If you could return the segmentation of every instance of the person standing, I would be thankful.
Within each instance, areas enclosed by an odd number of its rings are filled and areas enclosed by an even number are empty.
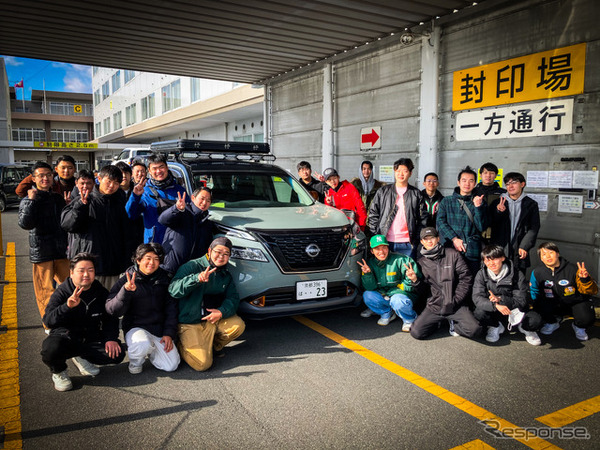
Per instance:
[[[148,159],[150,179],[143,179],[134,186],[132,194],[126,204],[127,213],[130,219],[134,220],[142,215],[144,224],[144,243],[155,242],[162,244],[166,227],[158,222],[158,218],[161,213],[176,202],[178,195],[185,193],[185,188],[178,184],[176,180],[170,172],[167,163],[167,156],[163,154],[152,154]]]
[[[219,352],[229,343],[241,335],[245,329],[245,322],[236,314],[240,299],[231,275],[227,269],[232,247],[231,241],[225,237],[219,237],[213,240],[205,256],[188,262],[178,269],[169,287],[169,293],[179,301],[178,347],[181,356],[194,370],[201,371],[207,370],[212,366],[214,352]]]
[[[479,172],[481,180],[475,187],[473,191],[473,196],[475,197],[483,195],[484,202],[489,206],[496,200],[506,192],[495,180],[498,174],[499,170],[497,166],[491,162],[487,162],[480,167]],[[482,235],[484,243],[491,243],[491,226],[489,226],[483,231]]]
[[[43,162],[39,162],[34,165],[32,172],[32,180],[34,185],[28,192],[26,197],[22,199],[19,208],[19,227],[29,231],[29,254],[33,269],[33,285],[40,316],[43,318],[48,302],[54,290],[53,280],[61,284],[69,275],[69,262],[67,258],[67,234],[61,227],[60,223],[61,213],[66,204],[63,196],[51,190],[53,175],[51,166]]]
[[[501,197],[493,202],[490,206],[490,216],[492,224],[491,231],[491,242],[502,247],[508,259],[513,262],[514,266],[523,272],[530,266],[530,251],[534,247],[540,227],[539,207],[536,201],[528,197],[524,192],[526,181],[522,174],[515,172],[510,172],[504,176],[504,182],[508,193],[503,193]]]
[[[325,191],[325,204],[335,207],[336,209],[349,211],[355,216],[352,217],[359,226],[361,230],[364,230],[366,224],[367,212],[363,202],[357,189],[346,180],[341,181],[337,170],[333,168],[329,168],[322,172],[329,189]]]
[[[300,182],[307,191],[312,195],[314,199],[324,203],[324,192],[329,188],[325,183],[318,180],[312,176],[312,171],[310,163],[306,161],[301,161],[297,166],[297,171]]]
[[[442,199],[439,206],[436,223],[440,236],[444,241],[452,244],[454,248],[464,256],[472,273],[476,274],[481,266],[480,254],[482,249],[482,233],[487,227],[487,206],[483,199],[483,194],[477,197],[472,194],[476,180],[476,174],[468,165],[465,169],[461,170],[458,176],[458,186],[454,191],[453,195]]]
[[[439,179],[437,173],[431,172],[425,175],[423,183],[424,189],[420,192],[422,193],[429,216],[427,220],[427,227],[436,227],[436,221],[439,204],[444,196],[438,191],[439,183]]]
[[[404,254],[415,259],[416,252],[418,247],[420,230],[427,225],[428,215],[423,196],[420,191],[408,182],[414,168],[412,160],[408,158],[401,158],[394,162],[394,171],[395,183],[381,187],[376,193],[369,210],[368,226],[372,235],[383,234],[389,243],[391,252]]]
[[[167,272],[160,267],[165,253],[160,244],[150,243],[138,246],[134,258],[134,265],[130,267],[111,289],[105,306],[108,313],[116,317],[123,316],[122,325],[129,356],[129,373],[138,374],[142,372],[146,356],[156,368],[169,372],[173,371],[178,367],[180,360],[178,352],[174,345],[177,334],[177,303],[168,292],[170,278]]]
[[[74,176],[76,169],[76,164],[74,158],[68,155],[62,155],[57,160],[51,185],[51,191],[58,193],[67,200],[75,185],[75,180]],[[21,181],[15,190],[15,192],[19,197],[23,198],[28,195],[28,191],[35,185],[31,174]]]
[[[108,292],[95,278],[95,257],[88,253],[81,253],[73,256],[70,262],[70,275],[56,290],[52,295],[43,318],[44,325],[50,329],[49,336],[43,341],[41,353],[43,362],[50,368],[55,389],[59,391],[71,390],[73,386],[68,374],[66,360],[71,357],[82,375],[93,376],[100,374],[97,365],[118,364],[124,359],[125,349],[118,339],[119,331],[118,318],[109,316],[104,307]]]
[[[375,179],[373,175],[373,165],[371,161],[366,160],[361,163],[358,177],[351,180],[351,184],[358,190],[366,209],[368,210],[377,190],[386,184]]]

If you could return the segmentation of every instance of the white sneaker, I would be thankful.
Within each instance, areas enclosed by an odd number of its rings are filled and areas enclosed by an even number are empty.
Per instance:
[[[488,329],[486,337],[486,341],[492,343],[496,342],[499,340],[500,336],[505,330],[505,328],[501,322],[498,327],[493,327],[489,326]]]
[[[80,371],[81,375],[88,376],[95,376],[100,373],[100,369],[96,366],[85,359],[78,357],[73,357],[72,360],[74,364]]]
[[[73,386],[71,381],[67,373],[67,369],[57,374],[52,374],[52,379],[54,383],[55,390],[62,392],[66,391],[71,390]]]
[[[547,323],[541,328],[540,333],[546,335],[550,335],[560,327],[560,322],[556,321],[558,322],[551,323]]]
[[[393,311],[390,316],[387,318],[382,317],[378,320],[377,324],[383,326],[385,326],[389,324],[389,323],[397,318],[396,314]]]
[[[374,312],[368,308],[361,312],[360,316],[364,318],[368,318],[375,314],[374,313]]]
[[[572,325],[573,329],[575,332],[576,338],[581,341],[586,341],[589,339],[587,333],[586,334],[586,329],[578,327],[573,323]]]
[[[454,322],[453,320],[449,320],[449,334],[454,337],[459,337],[460,335],[460,334],[456,332],[454,326]]]
[[[524,330],[521,325],[520,323],[518,327],[518,328],[520,332],[524,334],[525,336],[526,341],[530,344],[536,346],[538,346],[542,344],[541,340],[536,332],[528,331]]]
[[[142,372],[143,370],[143,364],[139,365],[136,365],[130,362],[128,368],[130,373],[133,374],[138,374]]]
[[[402,328],[402,332],[410,332],[412,326],[412,322],[410,323],[408,323],[404,322]]]

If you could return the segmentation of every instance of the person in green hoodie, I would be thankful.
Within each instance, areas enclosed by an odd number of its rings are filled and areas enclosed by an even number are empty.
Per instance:
[[[374,235],[370,241],[371,252],[375,255],[367,261],[357,262],[362,270],[362,284],[364,288],[363,299],[368,308],[361,313],[361,317],[369,317],[375,313],[381,316],[376,324],[384,326],[399,316],[403,319],[402,331],[409,332],[413,323],[418,316],[413,308],[413,301],[417,300],[421,274],[414,260],[405,255],[389,252],[389,244],[384,235]]]
[[[219,237],[213,240],[206,255],[183,264],[177,271],[169,286],[171,296],[179,300],[178,350],[181,356],[196,371],[204,371],[212,366],[214,351],[219,352],[229,343],[241,335],[245,329],[245,322],[236,314],[240,299],[232,277],[227,269],[232,247],[231,241],[225,237]]]

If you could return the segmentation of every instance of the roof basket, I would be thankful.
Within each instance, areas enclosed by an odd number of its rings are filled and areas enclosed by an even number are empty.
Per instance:
[[[175,159],[201,159],[237,161],[272,162],[276,159],[274,155],[270,154],[270,149],[268,143],[237,142],[217,141],[199,140],[181,139],[151,143],[150,147],[152,151],[165,153],[169,155],[173,155]]]

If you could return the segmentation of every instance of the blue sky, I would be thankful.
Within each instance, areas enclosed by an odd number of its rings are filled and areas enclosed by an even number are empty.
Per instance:
[[[25,100],[30,100],[32,89],[43,90],[45,81],[45,89],[49,91],[58,91],[92,93],[92,71],[91,66],[63,63],[58,62],[0,55],[4,59],[10,87],[23,80],[24,84],[24,90],[20,89],[16,89],[17,99],[21,99],[21,92],[24,91],[25,96]]]

